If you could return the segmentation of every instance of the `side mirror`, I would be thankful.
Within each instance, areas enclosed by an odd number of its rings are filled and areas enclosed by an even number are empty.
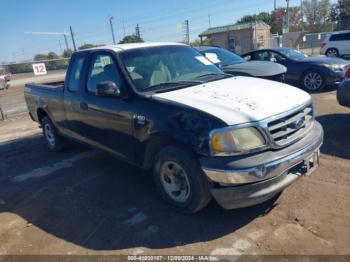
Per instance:
[[[114,82],[110,81],[102,81],[97,85],[96,92],[96,96],[107,97],[122,97],[122,92],[121,88],[117,86]]]

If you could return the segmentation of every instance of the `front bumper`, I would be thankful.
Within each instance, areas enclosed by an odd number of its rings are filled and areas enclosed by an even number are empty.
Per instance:
[[[318,167],[319,150],[323,142],[323,129],[319,123],[315,122],[313,128],[305,137],[294,144],[284,149],[277,151],[270,151],[246,157],[231,157],[227,158],[213,157],[201,158],[201,164],[204,172],[210,180],[219,184],[220,186],[213,188],[211,191],[214,197],[221,206],[226,209],[231,209],[245,207],[257,204],[271,198],[299,179],[301,176],[310,174]]]
[[[326,85],[329,86],[336,86],[340,84],[344,79],[346,71],[342,72],[336,72],[329,70],[330,71],[326,73],[325,76]]]

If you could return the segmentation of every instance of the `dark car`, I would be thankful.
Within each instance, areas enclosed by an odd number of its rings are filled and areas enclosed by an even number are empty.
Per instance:
[[[288,48],[275,48],[273,49],[263,49],[254,51],[247,53],[242,56],[246,61],[265,61],[276,62],[287,67],[286,82],[300,86],[309,91],[318,91],[327,86],[333,86],[339,84],[343,79],[349,64],[348,62],[342,59],[322,56],[313,57],[309,57],[301,52]]]
[[[345,76],[345,77],[344,81],[340,84],[338,89],[337,92],[337,99],[340,105],[347,107],[350,107],[350,68],[349,68]]]
[[[208,59],[215,64],[221,68],[225,73],[240,76],[249,76],[263,78],[277,81],[284,82],[285,74],[287,70],[285,66],[267,61],[254,61],[248,62],[241,57],[229,51],[222,48],[207,46],[201,46],[194,48],[197,50]]]

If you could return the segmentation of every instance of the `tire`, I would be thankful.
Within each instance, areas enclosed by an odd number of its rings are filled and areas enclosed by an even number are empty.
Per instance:
[[[43,117],[41,124],[42,122],[43,133],[46,143],[47,146],[49,150],[54,152],[58,152],[62,150],[66,147],[67,142],[65,138],[58,134],[56,127],[53,124],[49,117]]]
[[[325,79],[322,73],[316,70],[310,70],[306,72],[305,72],[302,77],[301,80],[301,86],[307,91],[312,92],[316,92],[322,90],[325,86]]]
[[[339,57],[339,51],[335,48],[331,48],[326,51],[326,56],[331,57]]]
[[[179,212],[186,214],[193,214],[198,212],[209,204],[212,197],[210,192],[211,184],[202,172],[198,161],[192,153],[175,146],[167,146],[156,156],[153,173],[155,182],[158,193],[163,200]]]

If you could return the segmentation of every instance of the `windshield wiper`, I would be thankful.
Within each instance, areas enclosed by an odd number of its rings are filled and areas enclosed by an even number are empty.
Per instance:
[[[174,89],[186,87],[198,84],[202,84],[205,82],[197,80],[199,81],[185,81],[167,82],[158,84],[150,86],[142,90],[145,91],[149,91],[156,90],[156,92],[160,92],[167,91]],[[159,89],[160,88],[162,89]]]
[[[214,81],[214,80],[226,78],[232,77],[234,76],[230,74],[220,73],[210,73],[202,75],[201,75],[195,78],[197,79],[214,77],[213,79],[210,79],[210,81]]]

